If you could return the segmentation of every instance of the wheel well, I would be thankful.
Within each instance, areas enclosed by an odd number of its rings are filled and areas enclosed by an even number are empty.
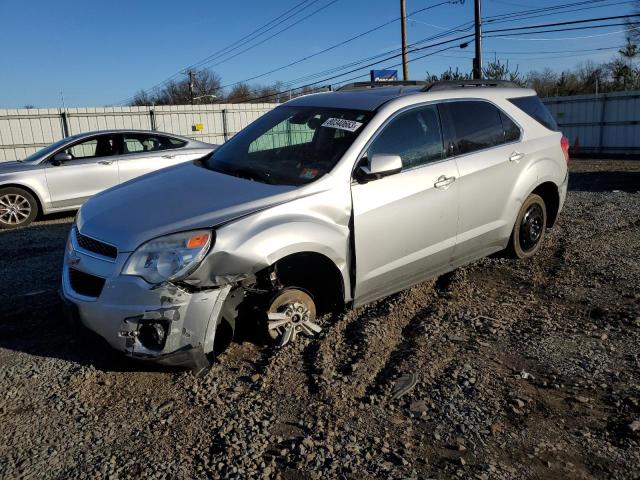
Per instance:
[[[344,283],[341,273],[332,260],[321,254],[313,252],[302,252],[287,256],[277,261],[273,266],[278,282],[284,286],[298,286],[309,292],[314,299],[318,313],[323,313],[344,307]]]
[[[545,182],[537,187],[532,193],[539,195],[545,202],[547,213],[547,227],[549,228],[553,227],[557,218],[559,207],[559,195],[558,188],[553,182]]]
[[[20,184],[0,184],[0,189],[7,188],[18,188],[26,191],[31,194],[34,198],[37,204],[38,208],[38,216],[41,216],[43,213],[43,205],[41,200],[34,190],[30,188]]]

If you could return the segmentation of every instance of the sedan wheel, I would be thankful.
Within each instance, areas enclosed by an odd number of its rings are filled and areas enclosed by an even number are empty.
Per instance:
[[[298,334],[304,334],[308,336],[314,336],[322,330],[320,326],[315,322],[316,316],[316,311],[315,304],[310,295],[299,289],[292,288],[283,290],[274,298],[269,307],[267,313],[267,331],[270,337],[281,346],[296,340]]]
[[[27,225],[33,221],[37,213],[37,205],[32,195],[22,189],[10,187],[10,188],[0,189],[0,229],[10,229]]]

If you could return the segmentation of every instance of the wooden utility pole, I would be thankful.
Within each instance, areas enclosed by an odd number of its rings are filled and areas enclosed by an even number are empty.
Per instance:
[[[190,104],[193,105],[194,103],[194,72],[190,69],[188,73],[189,79],[189,84]]]
[[[407,58],[407,44],[406,21],[406,0],[400,0],[401,18],[401,26],[402,48],[403,78],[405,81],[409,79],[408,67]]]
[[[482,27],[481,4],[481,0],[474,0],[475,33],[475,57],[473,63],[473,79],[482,79]]]

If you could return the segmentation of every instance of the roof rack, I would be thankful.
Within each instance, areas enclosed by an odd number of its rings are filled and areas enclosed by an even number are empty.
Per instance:
[[[506,88],[519,88],[520,86],[513,82],[504,80],[499,80],[482,79],[478,80],[463,80],[439,81],[428,84],[422,89],[423,92],[465,88],[474,87],[476,88],[481,87]]]
[[[382,87],[405,86],[425,86],[425,88],[429,86],[428,82],[423,81],[411,80],[405,81],[378,81],[356,82],[344,85],[336,91],[345,91],[361,89]]]

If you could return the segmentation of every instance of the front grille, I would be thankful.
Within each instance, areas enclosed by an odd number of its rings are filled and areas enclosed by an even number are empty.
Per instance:
[[[79,246],[85,250],[107,257],[116,259],[117,255],[117,248],[113,246],[99,241],[87,236],[81,234],[77,228],[75,230],[76,240]]]
[[[105,279],[77,270],[73,268],[69,268],[69,281],[71,286],[74,291],[81,295],[91,297],[98,297],[103,289],[105,283]]]

